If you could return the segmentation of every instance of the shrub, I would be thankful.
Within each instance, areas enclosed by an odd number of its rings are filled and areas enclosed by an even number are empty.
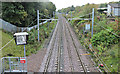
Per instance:
[[[116,36],[109,32],[105,30],[102,30],[102,31],[98,33],[93,35],[92,40],[91,38],[92,45],[96,46],[101,45],[103,47],[107,46],[108,48],[111,44],[115,44],[118,43],[118,38]],[[114,30],[110,29],[108,30],[112,31]]]

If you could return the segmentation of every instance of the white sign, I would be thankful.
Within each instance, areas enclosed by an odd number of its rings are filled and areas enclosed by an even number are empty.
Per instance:
[[[86,30],[90,30],[90,24],[86,24],[85,29]]]
[[[15,40],[17,45],[20,45],[27,44],[27,39],[28,33],[26,32],[21,32],[19,33],[15,33],[14,35],[16,40]]]
[[[17,45],[26,44],[26,35],[22,35],[24,36],[16,36],[16,39]]]

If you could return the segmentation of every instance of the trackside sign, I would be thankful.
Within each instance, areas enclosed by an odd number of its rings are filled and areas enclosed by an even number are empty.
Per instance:
[[[26,63],[26,59],[24,58],[20,58],[20,63]]]

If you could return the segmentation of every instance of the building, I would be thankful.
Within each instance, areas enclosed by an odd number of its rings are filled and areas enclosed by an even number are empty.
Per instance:
[[[107,16],[120,16],[120,3],[110,3],[109,5],[108,3],[107,12]]]

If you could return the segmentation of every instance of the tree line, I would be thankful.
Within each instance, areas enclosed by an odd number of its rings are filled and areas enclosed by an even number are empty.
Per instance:
[[[63,8],[59,10],[58,11],[58,12],[63,13],[69,13],[70,11],[74,11],[75,9],[74,5],[70,6],[72,7]]]
[[[37,23],[37,19],[36,21],[37,17],[37,10],[39,10],[40,19],[45,18],[53,17],[53,12],[57,11],[56,10],[56,8],[55,4],[54,4],[51,2],[2,2],[2,19],[10,23],[20,27],[25,27],[31,24],[31,26],[38,24]],[[42,22],[41,20],[40,22]]]

